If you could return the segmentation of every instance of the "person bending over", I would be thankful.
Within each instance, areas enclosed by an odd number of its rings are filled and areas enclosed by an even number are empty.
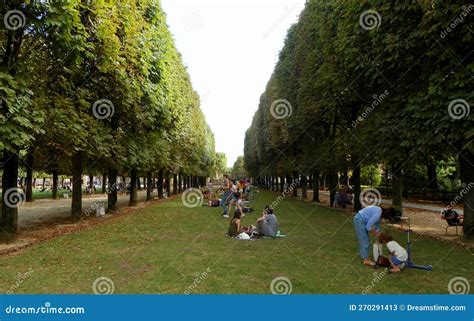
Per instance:
[[[369,259],[369,245],[370,241],[369,232],[371,232],[377,239],[380,235],[380,223],[382,218],[391,220],[396,217],[396,211],[393,207],[387,208],[382,208],[378,206],[369,206],[360,210],[355,216],[353,222],[356,233],[359,243],[359,254],[363,261],[363,264],[369,266],[374,266],[375,262],[371,259]]]

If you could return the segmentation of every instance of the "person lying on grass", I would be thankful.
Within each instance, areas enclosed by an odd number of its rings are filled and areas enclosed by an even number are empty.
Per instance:
[[[395,273],[399,272],[406,266],[406,262],[408,259],[408,254],[406,250],[398,243],[394,241],[392,236],[385,232],[380,234],[379,241],[380,242],[386,245],[390,253],[389,255],[389,259],[391,266],[390,272]]]
[[[219,199],[213,199],[215,200],[210,200],[206,203],[202,204],[202,206],[213,207],[220,207],[221,205],[221,200]]]
[[[378,238],[380,234],[380,223],[382,218],[385,219],[391,220],[396,217],[396,211],[393,207],[387,208],[382,208],[378,206],[368,206],[357,213],[354,218],[353,222],[359,243],[359,253],[364,265],[370,266],[374,266],[375,262],[371,259],[369,259],[369,247],[370,241],[369,232],[371,232],[374,236]]]
[[[278,225],[278,221],[275,215],[271,206],[267,205],[264,210],[261,217],[257,219],[256,225],[257,231],[260,237],[261,236],[272,237],[272,238],[276,237],[278,230],[279,226]]]

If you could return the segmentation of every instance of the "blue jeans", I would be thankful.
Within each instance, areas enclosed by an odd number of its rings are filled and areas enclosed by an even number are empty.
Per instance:
[[[227,214],[227,210],[228,212],[226,201],[228,197],[231,193],[230,191],[226,191],[223,195],[221,199],[221,203],[224,211],[224,214]]]
[[[364,219],[357,214],[354,218],[353,222],[356,233],[359,243],[359,254],[362,259],[368,259],[368,257],[370,242],[369,231],[367,231],[366,224],[367,224]],[[380,231],[380,224],[376,224],[375,228]]]

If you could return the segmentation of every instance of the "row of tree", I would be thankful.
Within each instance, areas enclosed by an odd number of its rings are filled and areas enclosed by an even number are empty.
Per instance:
[[[2,24],[0,32],[1,55],[0,60],[0,150],[3,154],[2,196],[2,213],[0,221],[1,240],[12,241],[17,231],[17,207],[10,203],[16,196],[9,192],[17,188],[19,167],[26,171],[27,199],[31,200],[33,171],[52,173],[53,181],[57,182],[58,175],[72,175],[73,187],[71,216],[77,220],[83,215],[81,182],[83,174],[104,174],[108,180],[108,210],[116,210],[117,198],[116,184],[118,175],[130,177],[131,191],[130,205],[136,204],[137,177],[157,178],[162,181],[164,177],[208,176],[216,161],[213,135],[200,108],[199,96],[193,89],[189,76],[167,26],[165,15],[158,0],[70,0],[66,1],[6,0],[0,6]]]
[[[391,182],[394,205],[402,210],[402,176],[415,166],[428,165],[431,183],[435,178],[432,170],[440,162],[455,158],[462,184],[459,192],[463,200],[465,217],[464,221],[465,235],[472,238],[474,223],[474,126],[469,102],[473,101],[472,16],[474,6],[459,0],[407,1],[308,0],[298,22],[290,28],[276,67],[261,98],[259,106],[245,139],[245,165],[251,176],[267,183],[291,181],[301,177],[301,184],[305,189],[309,177],[315,190],[314,200],[318,201],[319,179],[323,173],[328,181],[332,203],[338,186],[338,174],[349,175],[355,194],[355,210],[360,209],[361,167],[374,165],[385,169]]]

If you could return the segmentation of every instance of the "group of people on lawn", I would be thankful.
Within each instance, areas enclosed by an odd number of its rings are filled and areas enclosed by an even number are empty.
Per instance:
[[[230,218],[230,221],[228,231],[228,236],[243,239],[247,239],[265,237],[276,237],[278,230],[278,221],[275,214],[270,206],[266,206],[262,213],[262,216],[258,218],[255,224],[247,227],[242,226],[241,219],[245,216],[245,212],[252,212],[253,209],[244,206],[244,200],[247,200],[250,193],[250,180],[245,179],[240,180],[235,183],[230,179],[228,175],[224,175],[224,185],[221,189],[225,190],[221,199],[221,204],[223,208],[222,216],[225,218]],[[232,212],[233,207],[235,204],[235,210]]]
[[[241,220],[245,215],[245,213],[253,212],[252,208],[246,206],[250,192],[250,180],[246,179],[242,179],[234,182],[227,174],[224,177],[224,184],[215,192],[223,191],[222,199],[212,199],[213,191],[212,181],[208,180],[207,189],[204,196],[210,199],[206,205],[212,207],[223,206],[222,218],[230,218],[228,231],[227,235],[231,237],[235,237],[239,239],[250,239],[266,237],[276,237],[278,232],[278,221],[272,207],[267,205],[260,216],[257,220],[255,224],[247,227],[242,225]]]
[[[235,183],[230,179],[228,175],[224,175],[223,195],[220,200],[209,201],[208,205],[212,207],[211,203],[217,201],[224,211],[221,215],[226,218],[230,218],[229,226],[227,235],[231,237],[235,237],[239,239],[248,239],[264,237],[276,237],[279,232],[278,220],[271,206],[266,206],[254,225],[246,227],[242,225],[241,220],[244,215],[244,201],[250,192],[250,180],[241,180]],[[395,273],[400,272],[406,265],[409,258],[406,250],[397,242],[393,238],[390,234],[381,230],[381,220],[384,219],[391,221],[396,217],[397,213],[393,207],[385,208],[377,206],[367,206],[356,213],[354,217],[353,222],[359,244],[359,254],[365,266],[375,266],[376,262],[369,258],[370,234],[374,236],[377,242],[377,248],[382,245],[385,245],[389,252],[388,258],[390,267],[390,272]],[[346,203],[348,191],[344,189],[338,192],[342,205]],[[209,181],[207,188],[210,195],[212,195],[212,182]],[[235,211],[231,211],[235,205]],[[374,257],[375,255],[375,244],[374,246]]]

